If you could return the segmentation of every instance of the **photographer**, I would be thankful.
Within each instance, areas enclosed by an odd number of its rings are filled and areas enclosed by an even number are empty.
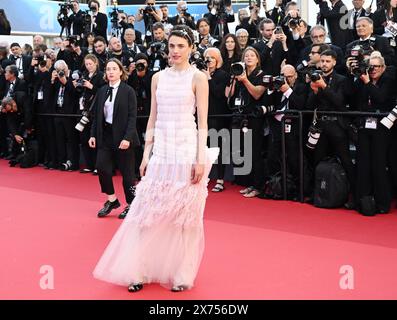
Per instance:
[[[105,85],[104,74],[103,72],[99,70],[99,62],[95,55],[89,54],[84,58],[84,63],[86,71],[83,74],[79,73],[74,73],[80,77],[72,81],[74,88],[75,86],[76,93],[79,97],[79,109],[81,114],[87,114],[87,117],[90,121],[81,129],[83,129],[80,133],[80,141],[81,147],[84,157],[86,168],[80,170],[80,173],[87,173],[94,172],[96,160],[96,150],[89,147],[88,143],[90,135],[92,116],[89,110],[98,89]],[[77,76],[72,76],[72,78]]]
[[[237,29],[236,34],[237,42],[241,50],[245,50],[245,49],[248,45],[249,34],[247,30],[242,28],[238,30]]]
[[[344,88],[346,84],[346,78],[335,71],[336,60],[337,56],[333,50],[327,50],[321,53],[320,62],[322,74],[313,75],[310,84],[311,89],[308,96],[307,105],[312,110],[316,109],[319,111],[347,111],[346,102],[346,93]],[[317,124],[316,124],[321,131],[321,135],[314,149],[314,162],[315,166],[327,156],[334,155],[338,156],[344,169],[345,169],[350,185],[350,191],[354,198],[344,206],[349,209],[353,209],[355,205],[354,201],[355,191],[355,176],[353,163],[349,151],[349,143],[346,129],[347,129],[344,117],[338,116],[334,116],[324,115],[319,117]]]
[[[124,67],[128,69],[129,65],[133,62],[133,58],[132,54],[128,51],[124,51],[121,42],[118,38],[114,37],[112,37],[109,41],[109,59],[114,58],[118,59],[121,62]]]
[[[51,100],[52,106],[57,114],[77,114],[78,104],[78,96],[73,85],[70,71],[65,61],[59,60],[54,64],[54,69],[51,75]],[[79,166],[79,149],[77,132],[75,129],[75,119],[73,118],[59,116],[54,118],[56,136],[57,152],[57,164],[59,169],[66,171],[78,170]]]
[[[385,213],[389,212],[391,204],[391,190],[387,168],[387,157],[390,140],[390,129],[381,122],[381,118],[371,117],[362,117],[358,122],[357,167],[357,191],[359,203],[357,205],[357,209],[365,215],[373,215],[376,213]],[[368,69],[361,75],[357,81],[354,81],[354,77],[350,77],[350,83],[352,87],[352,93],[357,101],[357,105],[358,111],[378,113],[379,112],[389,112],[394,108],[396,100],[396,93],[394,89],[395,78],[390,76],[385,72],[386,68],[385,62],[380,53],[375,51],[370,56]],[[376,208],[376,211],[368,210],[372,207]],[[368,200],[370,205],[368,209]]]
[[[335,45],[339,46],[343,50],[345,49],[347,44],[351,41],[351,35],[350,31],[347,26],[343,29],[341,25],[341,21],[344,21],[348,11],[342,0],[330,0],[332,7],[331,9],[329,8],[326,0],[315,0],[316,4],[318,4],[320,9],[320,13],[321,17],[327,21],[328,29],[330,34],[331,42]]]
[[[128,78],[128,83],[135,91],[137,99],[137,116],[144,116],[148,117],[150,113],[151,95],[151,81],[154,73],[149,70],[149,59],[144,53],[139,53],[135,55],[134,62],[130,66],[129,70],[130,74]],[[136,147],[134,150],[136,159],[135,164],[136,164],[135,171],[137,177],[139,177],[139,166],[142,160],[143,155],[144,137],[146,130],[148,118],[138,118],[136,124],[137,130],[141,145]]]
[[[230,69],[232,64],[236,62],[241,61],[241,50],[238,43],[237,37],[233,34],[227,34],[222,40],[222,42],[219,49],[221,53],[222,57],[223,63],[221,63],[222,67],[222,69],[230,75],[231,71]]]
[[[177,2],[177,6],[176,8],[178,13],[175,17],[169,18],[169,23],[170,23],[175,26],[176,25],[185,25],[189,26],[192,30],[195,30],[196,26],[194,21],[194,17],[189,13],[187,11],[187,2],[185,1],[179,1]]]
[[[109,58],[109,55],[106,48],[106,41],[103,37],[99,36],[95,38],[94,43],[94,55],[98,58],[99,64],[99,70],[104,71],[104,67],[106,62]]]
[[[150,43],[149,47],[146,53],[149,57],[150,63],[149,70],[156,72],[165,69],[167,65],[168,55],[168,42],[165,36],[164,26],[160,23],[155,23],[153,26],[153,30],[154,42]]]
[[[79,3],[77,0],[73,0],[69,2],[64,1],[66,2],[60,5],[61,7],[58,13],[57,19],[59,23],[62,28],[62,33],[66,27],[67,30],[66,36],[72,35],[76,35],[81,36],[84,34],[84,14],[82,10],[80,10]]]
[[[136,17],[138,22],[142,20],[144,20],[145,30],[145,38],[146,44],[148,44],[154,40],[154,38],[153,31],[154,33],[153,27],[154,23],[159,22],[161,22],[162,18],[162,13],[160,9],[156,9],[155,6],[155,0],[146,0],[145,5],[146,3],[146,7],[141,7],[138,12]]]
[[[284,130],[285,134],[286,159],[288,168],[288,173],[292,175],[296,187],[299,177],[299,120],[286,117],[283,129],[282,124],[283,114],[269,117],[270,131],[268,149],[268,172],[269,176],[273,175],[280,171],[281,155],[281,130]],[[276,109],[282,111],[290,109],[295,110],[304,110],[308,93],[308,88],[306,84],[298,80],[298,75],[295,69],[292,65],[285,65],[281,70],[280,79],[281,81],[275,89],[276,91],[274,99]]]
[[[262,69],[265,74],[278,75],[280,71],[281,64],[285,58],[286,60],[288,56],[287,38],[280,26],[276,27],[273,21],[269,19],[265,19],[260,22],[259,26],[262,37],[262,40],[253,45],[254,48],[260,52],[261,58],[261,63]]]
[[[10,45],[10,49],[12,53],[9,58],[12,62],[14,64],[18,67],[18,77],[21,79],[25,79],[25,76],[28,72],[31,62],[32,57],[28,56],[22,54],[22,49],[18,43],[13,43]]]
[[[124,37],[123,51],[128,51],[132,57],[133,59],[137,53],[144,53],[146,52],[146,48],[141,45],[138,45],[135,40],[136,40],[136,34],[134,29],[130,28],[129,28],[125,30]]]
[[[12,143],[11,154],[4,159],[9,160],[15,160],[15,159],[21,151],[20,147],[22,143],[24,134],[27,131],[31,131],[32,127],[32,112],[27,93],[27,87],[25,81],[18,78],[18,68],[14,65],[8,65],[5,69],[5,73],[4,73],[6,82],[5,93],[5,98],[9,98],[13,100],[12,109],[10,105],[6,108],[2,108],[2,111],[5,115],[8,131],[12,138]]]
[[[106,14],[99,12],[100,5],[98,1],[96,0],[91,0],[87,3],[89,8],[92,13],[91,20],[92,18],[91,24],[92,26],[90,31],[94,33],[96,37],[97,36],[101,36],[105,39],[107,39],[107,30],[108,20]]]
[[[260,192],[264,185],[264,162],[262,156],[262,149],[264,138],[263,130],[264,124],[264,120],[262,116],[252,117],[258,107],[261,103],[261,99],[266,89],[263,83],[263,72],[260,68],[260,56],[256,49],[249,47],[242,53],[242,61],[245,65],[245,71],[240,75],[233,77],[231,85],[227,86],[225,90],[225,96],[231,99],[229,106],[233,109],[234,117],[232,121],[232,129],[243,129],[242,126],[244,123],[246,129],[252,129],[252,171],[249,180],[249,187],[239,192],[248,198],[256,197]]]
[[[236,27],[236,31],[240,29],[246,29],[249,34],[248,43],[251,45],[255,43],[259,40],[260,35],[258,31],[258,25],[261,20],[263,20],[259,17],[259,13],[260,9],[255,3],[249,6],[249,11],[250,13],[248,17],[242,17],[241,20],[240,25]],[[244,9],[240,9],[239,13],[242,10],[247,11]]]
[[[135,31],[136,39],[136,43],[142,45],[143,43],[142,34],[139,30],[135,29],[135,19],[136,19],[134,15],[128,15],[127,17],[127,21],[128,25],[130,25]]]
[[[162,18],[161,23],[166,24],[171,24],[170,19],[172,18],[170,17],[169,16],[169,9],[167,4],[163,4],[159,6],[162,13]]]
[[[43,54],[39,51],[35,51],[34,54],[29,72],[29,78],[32,79],[33,93],[33,106],[35,113],[55,113],[55,109],[53,105],[49,103],[51,95],[51,74],[53,70],[53,64],[55,63],[55,59],[51,59],[49,55],[52,53],[47,49],[48,53]],[[36,126],[35,125],[38,144],[38,162],[44,165],[45,169],[56,169],[56,145],[54,119],[53,117],[42,116],[38,116],[35,120]],[[52,49],[53,56],[56,53]]]
[[[315,71],[316,70],[321,70],[321,54],[325,51],[331,49],[331,47],[327,44],[312,44],[311,46],[311,50],[309,54],[309,61],[307,61],[306,65],[304,64],[303,63],[297,66],[297,69],[301,76],[301,80],[306,83],[310,83],[311,82],[310,77],[311,73]],[[336,66],[335,69],[336,71]]]
[[[362,17],[357,19],[356,25],[357,35],[359,36],[359,40],[354,41],[348,44],[346,48],[346,54],[349,55],[352,48],[358,45],[362,47],[366,51],[371,51],[375,50],[380,52],[385,60],[387,66],[391,65],[395,65],[396,61],[395,58],[395,54],[393,49],[390,45],[388,39],[382,36],[376,35],[373,34],[373,22],[370,18],[366,17]]]
[[[235,19],[232,6],[231,1],[223,0],[208,0],[207,7],[209,12],[203,15],[204,18],[208,19],[210,26],[210,34],[214,37],[222,39],[224,35],[229,33],[228,22],[235,22]]]
[[[82,41],[79,37],[73,36],[69,36],[63,43],[57,56],[57,60],[64,60],[67,64],[70,70],[77,70],[77,69],[81,70],[83,67],[83,62],[85,55],[89,53],[86,48],[81,48],[81,41]]]
[[[230,110],[227,105],[227,101],[225,95],[225,90],[230,81],[230,75],[222,69],[222,58],[220,50],[216,48],[209,48],[204,53],[204,58],[206,63],[207,69],[201,70],[207,75],[209,86],[209,94],[208,115],[215,115],[230,114]],[[220,147],[217,164],[215,164],[217,171],[217,180],[212,192],[220,192],[224,190],[224,180],[226,163],[229,163],[229,160],[222,156],[231,156],[224,154],[222,137],[217,136],[221,133],[220,131],[230,130],[230,118],[224,117],[208,117],[208,129],[212,131],[217,138],[214,145],[210,145],[210,147]],[[209,143],[214,142],[211,140],[212,136],[210,135]]]
[[[213,47],[217,47],[220,43],[218,40],[210,35],[210,26],[209,22],[206,18],[202,18],[197,21],[197,29],[199,33],[199,39],[198,50],[202,53],[208,48]]]

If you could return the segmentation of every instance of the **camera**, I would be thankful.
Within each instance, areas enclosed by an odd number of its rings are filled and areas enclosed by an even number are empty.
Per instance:
[[[205,36],[207,37],[202,38],[201,36],[200,39],[202,39],[198,42],[200,42],[205,38],[208,40],[209,45],[213,47],[217,47],[220,43],[221,42],[217,39],[211,36]]]
[[[150,44],[150,48],[153,53],[159,53],[164,52],[165,48],[166,50],[166,45],[165,43],[160,41],[157,41]]]
[[[79,131],[79,132],[83,132],[83,129],[84,131],[86,125],[90,122],[89,117],[89,112],[85,110],[82,114],[82,117],[78,123],[76,124],[75,129]]]
[[[309,75],[309,77],[312,82],[314,82],[320,80],[322,75],[323,75],[323,72],[320,70],[317,69],[313,70]]]
[[[280,26],[276,26],[274,33],[277,34],[282,34],[283,32],[282,27]]]
[[[142,9],[141,13],[144,14],[150,14],[154,12],[155,11],[156,11],[155,7],[151,5],[147,5],[144,9]]]
[[[352,68],[352,72],[354,76],[359,77],[363,74],[365,74],[369,69],[369,60],[365,59],[365,55],[370,53],[370,52],[358,44],[351,49],[349,56],[350,57],[354,58],[354,62],[356,62],[356,65]]]
[[[47,63],[46,59],[47,61],[47,56],[43,54],[41,54],[35,58],[37,61],[39,65],[39,66],[44,67],[45,67]]]
[[[285,84],[285,77],[281,75],[273,77],[272,75],[264,75],[262,81],[265,86],[266,87],[270,90],[280,90],[281,86]]]
[[[308,75],[311,81],[314,82],[320,80],[322,75],[323,75],[323,72],[315,67],[314,65],[309,65],[309,63],[305,60],[303,60],[301,64],[298,65],[296,69],[298,73],[305,75]]]
[[[309,129],[308,138],[308,142],[307,140],[306,146],[311,149],[314,149],[320,137],[322,130],[319,128],[314,124],[312,124]]]
[[[196,66],[198,70],[207,70],[208,68],[208,63],[211,61],[207,58],[205,61],[202,57],[200,52],[198,51],[197,51],[193,53],[191,57],[191,61],[190,62]]]
[[[82,93],[84,89],[83,85],[84,83],[84,79],[81,72],[78,70],[74,70],[71,76],[73,80],[76,80],[77,84],[75,90],[76,88],[76,92],[81,93]]]
[[[313,0],[315,3],[316,4],[318,5],[322,3],[324,1],[322,0]]]
[[[242,62],[231,63],[231,74],[234,76],[238,76],[242,75],[245,71],[245,64],[246,63]]]
[[[391,129],[394,123],[397,118],[397,106],[395,107],[394,107],[390,113],[380,121],[387,129]]]
[[[80,37],[76,35],[72,35],[66,38],[68,39],[65,39],[69,42],[69,46],[73,45],[74,46],[80,46]]]
[[[63,70],[59,70],[61,71],[58,71],[58,76],[60,77],[64,77],[65,76],[65,72]]]
[[[135,67],[137,71],[141,72],[145,70],[146,68],[145,64],[143,63],[137,63]]]
[[[71,11],[73,8],[73,4],[72,6],[71,1],[64,1],[66,2],[62,3],[59,4],[60,8],[60,14],[65,15],[63,16],[67,16],[69,8]]]
[[[216,15],[221,15],[226,13],[226,8],[227,6],[231,6],[231,0],[209,0],[208,3],[208,7],[212,7],[211,12],[211,14]]]
[[[274,111],[275,109],[274,105],[270,105],[268,106],[255,106],[253,112],[253,116],[256,117],[260,117],[268,113],[270,113]]]

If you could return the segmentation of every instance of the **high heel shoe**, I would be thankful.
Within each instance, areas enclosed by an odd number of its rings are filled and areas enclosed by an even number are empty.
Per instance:
[[[139,291],[143,289],[143,284],[141,283],[137,283],[139,284],[130,284],[128,287],[128,291],[131,292],[135,292]]]

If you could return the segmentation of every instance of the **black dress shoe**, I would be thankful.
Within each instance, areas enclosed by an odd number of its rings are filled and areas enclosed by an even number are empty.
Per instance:
[[[139,291],[143,289],[143,284],[141,283],[137,284],[130,284],[128,287],[128,291],[131,292],[135,292]]]
[[[355,202],[351,200],[350,200],[344,204],[344,208],[348,210],[354,210],[356,207]]]
[[[130,208],[130,205],[127,205],[122,212],[118,217],[120,219],[124,219],[126,216]]]
[[[120,203],[117,198],[116,200],[112,202],[108,201],[105,202],[104,206],[98,213],[98,217],[104,217],[109,214],[112,210],[117,208],[120,207]]]

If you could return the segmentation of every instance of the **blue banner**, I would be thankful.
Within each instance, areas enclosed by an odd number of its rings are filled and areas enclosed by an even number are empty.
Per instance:
[[[22,33],[50,35],[55,35],[60,33],[61,29],[57,19],[57,14],[59,10],[59,2],[40,0],[19,0],[15,1],[5,0],[0,0],[0,8],[3,8],[11,24],[13,34],[14,33]],[[206,5],[194,4],[188,4],[188,11],[196,20],[200,18],[208,11]],[[123,6],[118,6],[118,10],[123,10],[127,15],[136,14],[141,5],[125,5]],[[176,15],[176,5],[169,5],[170,16]],[[136,22],[136,29],[142,32],[144,28],[143,22]],[[246,5],[233,5],[234,12],[236,13],[239,8],[246,7]],[[80,9],[84,11],[88,9],[87,4],[80,4]],[[107,11],[109,14],[112,10],[113,6],[108,6]],[[109,19],[108,24],[110,31],[110,21]]]

